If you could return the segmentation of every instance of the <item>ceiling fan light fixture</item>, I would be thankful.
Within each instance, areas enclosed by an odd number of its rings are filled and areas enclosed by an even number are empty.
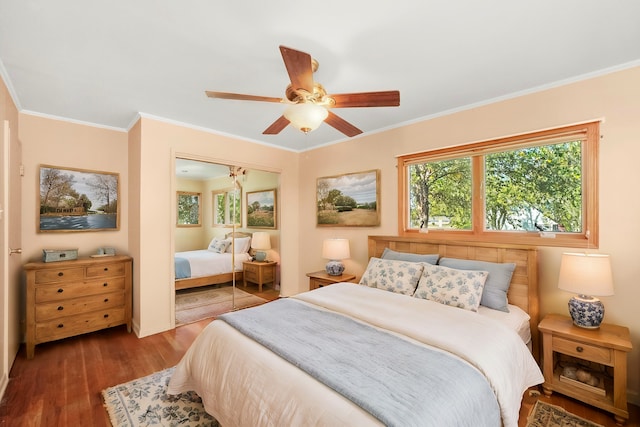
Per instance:
[[[323,106],[312,103],[297,103],[289,106],[284,112],[284,117],[295,127],[305,133],[312,131],[318,128],[323,121],[328,117],[328,110]]]

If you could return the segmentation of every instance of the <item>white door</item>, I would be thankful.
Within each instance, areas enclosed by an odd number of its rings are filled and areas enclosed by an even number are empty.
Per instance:
[[[0,341],[2,345],[2,350],[0,372],[0,399],[4,393],[8,380],[9,372],[18,352],[20,343],[21,289],[21,179],[22,172],[21,163],[21,147],[17,137],[17,128],[12,131],[9,120],[4,120],[0,142],[0,160],[1,164],[0,183],[0,261],[2,265],[0,296]]]

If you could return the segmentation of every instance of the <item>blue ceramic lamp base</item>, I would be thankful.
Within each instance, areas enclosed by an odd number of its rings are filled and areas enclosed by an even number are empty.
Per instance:
[[[327,263],[325,268],[328,275],[335,276],[340,276],[344,272],[345,268],[344,264],[340,261],[332,260]]]
[[[604,306],[600,300],[594,297],[583,295],[579,295],[571,298],[568,303],[569,311],[575,325],[583,328],[594,329],[599,328],[604,316]]]

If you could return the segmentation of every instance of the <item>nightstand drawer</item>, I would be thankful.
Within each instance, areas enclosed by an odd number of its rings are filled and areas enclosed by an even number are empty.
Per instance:
[[[553,339],[553,349],[558,352],[579,358],[610,366],[613,365],[613,353],[611,349],[583,343],[554,336]]]
[[[259,266],[251,263],[245,263],[244,266],[244,274],[248,274],[246,273],[257,275],[259,270]]]

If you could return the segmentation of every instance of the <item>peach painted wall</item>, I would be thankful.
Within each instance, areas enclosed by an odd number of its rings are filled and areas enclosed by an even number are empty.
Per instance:
[[[121,253],[128,253],[129,216],[128,211],[129,192],[128,187],[128,163],[127,132],[96,127],[22,113],[19,117],[19,136],[23,146],[24,176],[22,186],[22,205],[23,221],[22,228],[23,262],[42,260],[42,248],[78,248],[80,257],[95,253],[100,246],[111,246]],[[39,169],[40,164],[118,173],[120,182],[120,229],[116,231],[38,233]]]
[[[326,261],[321,258],[321,241],[327,237],[345,237],[350,239],[352,258],[345,263],[348,270],[359,275],[364,271],[367,261],[367,234],[397,235],[398,229],[396,156],[403,154],[523,133],[602,118],[600,159],[600,248],[592,251],[611,254],[615,286],[615,296],[602,298],[606,308],[605,321],[624,325],[630,328],[634,348],[629,357],[628,385],[630,390],[630,400],[640,404],[640,317],[638,313],[640,301],[640,265],[638,261],[637,248],[640,235],[640,199],[636,188],[640,180],[638,161],[640,154],[640,66],[606,75],[431,119],[392,130],[303,153],[300,157],[300,216],[300,235],[309,256],[300,258],[300,281],[305,272],[321,269]],[[317,177],[374,169],[381,169],[381,226],[363,229],[351,228],[316,228],[313,196]],[[556,288],[561,254],[567,249],[543,247],[539,249],[539,267],[541,315],[553,312],[567,314],[567,301],[572,295]]]
[[[223,164],[231,164],[247,168],[280,173],[280,186],[278,196],[280,209],[278,219],[280,233],[281,277],[281,293],[285,295],[296,294],[305,288],[299,281],[298,229],[298,162],[299,154],[170,123],[143,116],[140,121],[139,156],[140,186],[130,196],[139,198],[139,232],[140,248],[130,248],[137,262],[137,280],[140,294],[138,301],[134,300],[134,321],[137,325],[138,336],[145,336],[172,328],[176,322],[173,316],[174,302],[173,289],[170,285],[173,277],[173,238],[175,230],[175,200],[173,196],[176,190],[174,160],[176,156]]]

